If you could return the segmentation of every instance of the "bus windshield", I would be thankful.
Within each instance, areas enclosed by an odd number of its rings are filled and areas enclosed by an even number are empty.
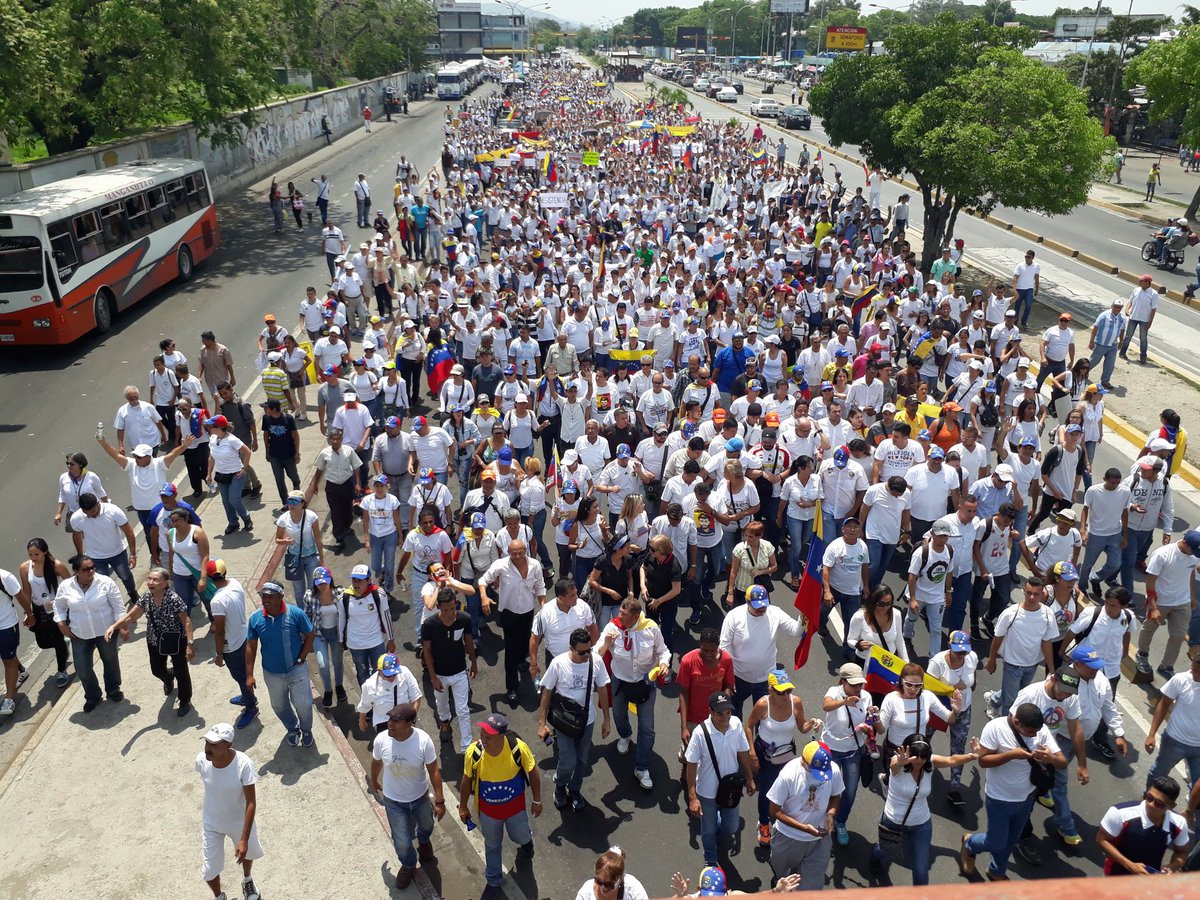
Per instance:
[[[439,84],[457,84],[460,80],[460,75],[456,72],[451,74],[437,74],[437,80]]]
[[[0,293],[38,290],[44,285],[43,253],[40,239],[32,236],[2,236],[0,240]]]

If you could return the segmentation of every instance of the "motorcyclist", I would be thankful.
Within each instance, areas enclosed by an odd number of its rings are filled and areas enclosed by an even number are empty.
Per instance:
[[[1161,265],[1165,265],[1169,259],[1169,255],[1172,250],[1181,251],[1187,246],[1187,240],[1189,232],[1188,221],[1182,217],[1177,219],[1168,219],[1165,227],[1153,235],[1155,244],[1154,253]]]

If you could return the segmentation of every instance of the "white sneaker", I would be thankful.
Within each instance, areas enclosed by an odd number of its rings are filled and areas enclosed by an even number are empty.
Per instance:
[[[631,741],[629,738],[618,738],[617,745],[617,752],[623,755],[629,752]]]
[[[245,900],[261,900],[261,896],[252,879],[243,879],[243,892]]]
[[[635,769],[634,775],[643,789],[649,791],[653,789],[653,782],[647,769]]]
[[[14,700],[10,698],[5,698],[0,704],[0,715],[7,716],[13,715],[15,713],[16,705]]]

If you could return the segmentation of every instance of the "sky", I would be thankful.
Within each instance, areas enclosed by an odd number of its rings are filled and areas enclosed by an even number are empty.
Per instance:
[[[659,5],[651,0],[608,0],[600,5],[572,0],[543,0],[545,6],[539,10],[563,20],[595,27],[607,27],[607,23],[601,24],[603,18],[621,19],[644,7]],[[1059,6],[1082,7],[1087,0],[1017,0],[1014,4],[1019,11],[1037,15],[1051,14]],[[1170,0],[1134,0],[1134,14],[1158,13],[1164,15],[1179,16],[1180,6]],[[904,10],[909,5],[903,0],[876,0],[880,5]],[[702,0],[667,0],[667,4],[688,8],[699,6]],[[1116,9],[1129,7],[1120,0],[1106,0],[1106,4]],[[528,7],[542,7],[542,1],[519,4]],[[596,15],[598,8],[603,10],[603,16]],[[818,0],[809,0],[815,7]]]

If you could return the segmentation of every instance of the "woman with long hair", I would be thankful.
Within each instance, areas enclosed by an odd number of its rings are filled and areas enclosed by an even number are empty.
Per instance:
[[[546,486],[542,478],[542,463],[538,458],[531,456],[524,461],[525,478],[520,482],[518,507],[523,521],[532,531],[534,546],[529,549],[535,552],[544,569],[545,578],[553,579],[554,571],[544,537],[547,516],[546,495]]]
[[[582,591],[598,559],[604,555],[606,547],[611,539],[608,523],[604,517],[599,515],[599,506],[595,497],[587,497],[580,501],[578,512],[569,532],[569,547],[575,554],[574,571],[574,578],[577,588]]]
[[[793,461],[788,476],[784,479],[777,510],[777,525],[783,527],[785,522],[789,539],[789,564],[791,580],[787,587],[798,591],[802,566],[805,562],[808,545],[813,532],[820,485],[815,472],[814,460],[806,455],[800,455]]]
[[[558,560],[558,573],[565,578],[569,572],[573,574],[573,552],[571,548],[570,534],[581,503],[579,486],[574,479],[566,477],[561,488],[556,490],[556,495],[551,512],[551,526],[554,530]]]
[[[219,415],[208,419],[205,423],[209,430],[210,457],[208,463],[207,482],[216,482],[228,524],[224,534],[231,534],[239,530],[239,518],[247,531],[252,529],[252,521],[243,499],[243,492],[250,464],[251,450],[233,432],[231,425],[224,416]]]
[[[627,874],[625,866],[626,854],[621,848],[613,846],[598,856],[595,866],[595,875],[581,886],[575,896],[575,900],[648,900],[649,895],[643,885],[636,878]]]
[[[927,735],[931,729],[929,723],[931,713],[936,710],[941,718],[952,724],[956,720],[962,701],[961,691],[955,689],[949,712],[937,697],[925,687],[925,669],[918,664],[909,662],[901,670],[898,689],[886,695],[879,705],[879,718],[875,729],[877,737],[883,739],[880,747],[881,757],[885,770],[897,748],[911,734]]]
[[[643,495],[636,493],[626,495],[613,530],[614,536],[626,535],[634,547],[635,556],[645,556],[649,543],[650,527],[647,515]]]
[[[208,536],[202,527],[191,523],[192,512],[178,505],[169,515],[167,540],[168,552],[167,566],[173,591],[181,598],[189,612],[195,605],[198,595],[208,613],[210,599],[215,590],[210,587],[207,576],[207,572],[210,555],[210,544]]]
[[[648,617],[658,624],[667,648],[673,652],[678,604],[682,589],[682,568],[675,557],[673,544],[669,536],[657,535],[649,540],[649,550],[639,568],[640,597],[646,606]],[[620,541],[626,535],[617,535],[616,542]]]
[[[296,419],[300,421],[306,420],[307,395],[306,388],[308,381],[307,368],[311,360],[308,351],[298,345],[295,336],[289,334],[284,339],[282,354],[282,363],[288,377],[289,388],[294,391],[297,398]]]
[[[726,597],[726,608],[732,608],[735,604],[735,598],[744,598],[746,590],[754,584],[761,584],[770,592],[772,588],[771,577],[778,568],[775,546],[763,539],[764,527],[762,521],[752,520],[743,530],[743,540],[735,545],[731,558]]]
[[[45,538],[32,538],[27,544],[28,559],[21,563],[18,574],[23,598],[30,604],[31,614],[24,622],[34,634],[37,645],[41,648],[55,650],[57,666],[55,685],[60,688],[65,688],[71,679],[67,670],[69,647],[65,638],[54,619],[53,603],[59,584],[72,576],[66,563],[54,559]]]
[[[872,591],[862,602],[861,608],[854,613],[846,629],[846,644],[858,657],[865,667],[873,646],[879,646],[886,652],[908,662],[909,656],[902,632],[904,614],[895,606],[895,598],[891,588],[881,584]],[[881,704],[884,694],[873,693],[872,698],[876,705]]]

